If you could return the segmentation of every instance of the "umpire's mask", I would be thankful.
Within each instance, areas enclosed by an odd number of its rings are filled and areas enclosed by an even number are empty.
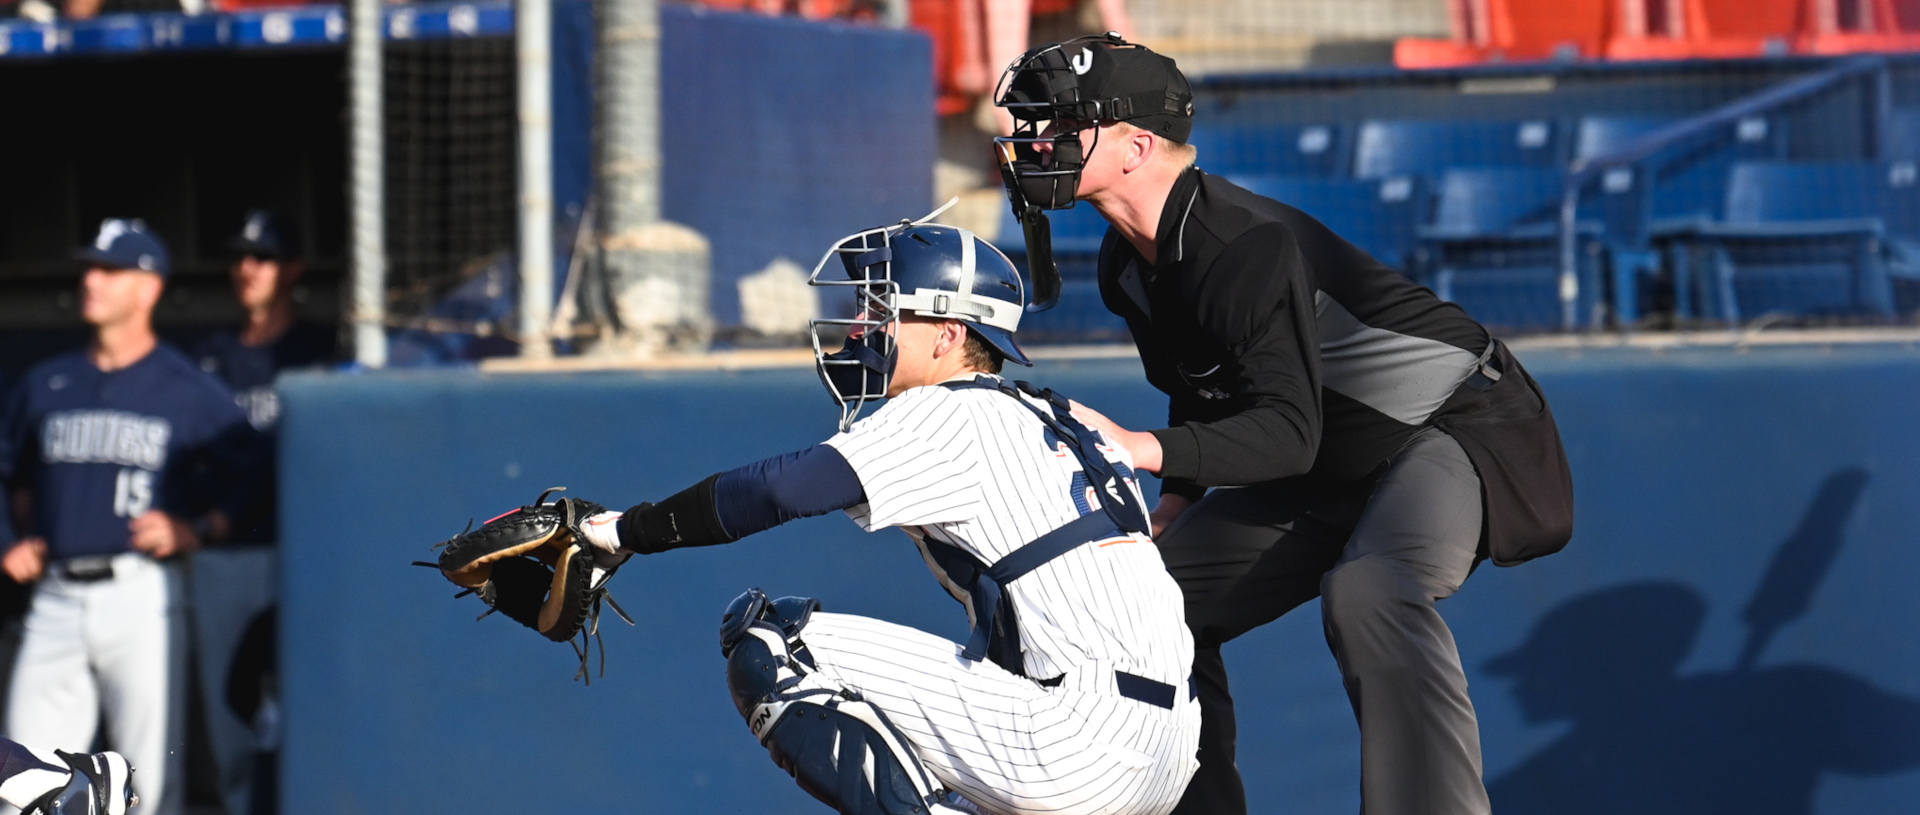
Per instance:
[[[996,156],[1013,211],[1023,226],[1035,296],[1029,310],[1044,310],[1056,303],[1061,286],[1050,248],[1050,226],[1043,211],[1073,208],[1082,172],[1098,144],[1098,123],[1121,120],[1183,144],[1190,136],[1194,101],[1188,82],[1171,59],[1110,33],[1037,46],[1015,61],[1001,77],[994,104],[1007,110],[1015,122],[1012,135],[996,138]],[[1082,133],[1094,133],[1093,144],[1082,143]]]
[[[1013,135],[995,138],[1002,177],[1016,213],[1029,207],[1052,210],[1072,208],[1081,172],[1096,145],[1082,145],[1080,133],[1103,121],[1124,121],[1168,139],[1184,143],[1192,133],[1193,97],[1189,84],[1172,59],[1110,33],[1043,45],[1029,51],[1013,63],[1001,77],[994,104],[1007,110],[1015,122]],[[1044,142],[1052,146],[1052,157],[1044,157],[1036,147]],[[1040,135],[1050,124],[1054,125],[1052,136]]]

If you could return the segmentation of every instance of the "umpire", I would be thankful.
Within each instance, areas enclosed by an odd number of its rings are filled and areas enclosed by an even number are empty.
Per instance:
[[[1453,636],[1436,609],[1486,557],[1507,566],[1559,550],[1572,534],[1571,480],[1555,424],[1541,391],[1506,348],[1463,311],[1372,258],[1299,209],[1249,192],[1194,165],[1191,88],[1172,60],[1111,34],[1040,46],[1013,64],[996,103],[1012,112],[1018,128],[1000,143],[1010,198],[1028,228],[1035,269],[1052,268],[1032,225],[1045,223],[1039,212],[1087,200],[1110,222],[1097,265],[1104,306],[1127,321],[1150,382],[1170,397],[1168,428],[1130,432],[1086,411],[1164,481],[1154,520],[1164,560],[1182,587],[1197,645],[1194,672],[1202,705],[1201,767],[1176,812],[1233,815],[1246,812],[1245,793],[1234,762],[1235,724],[1221,646],[1319,595],[1326,633],[1361,729],[1363,813],[1487,813],[1477,722]]]

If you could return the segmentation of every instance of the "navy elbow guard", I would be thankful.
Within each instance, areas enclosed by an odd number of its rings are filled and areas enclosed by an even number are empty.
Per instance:
[[[714,486],[720,476],[716,474],[658,503],[642,503],[629,509],[619,521],[619,531],[623,547],[642,554],[651,554],[677,548],[714,545],[732,542],[738,538],[728,532],[720,521],[714,495]]]

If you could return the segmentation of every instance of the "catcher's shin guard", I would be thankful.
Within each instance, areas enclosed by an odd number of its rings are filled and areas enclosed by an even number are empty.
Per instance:
[[[783,598],[771,602],[755,588],[734,602],[723,625],[723,647],[728,659],[728,683],[737,707],[776,764],[789,772],[804,790],[843,815],[914,815],[953,811],[939,804],[941,794],[904,739],[880,711],[853,691],[812,672],[814,664],[798,637],[818,603],[809,598]]]
[[[130,783],[132,768],[120,754],[114,752],[79,754],[56,751],[56,755],[72,768],[73,776],[65,786],[52,790],[23,810],[23,815],[126,815],[140,800],[132,792]]]

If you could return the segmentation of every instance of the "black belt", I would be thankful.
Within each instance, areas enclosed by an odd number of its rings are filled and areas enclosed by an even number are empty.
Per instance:
[[[54,567],[64,579],[75,582],[98,582],[112,579],[114,575],[112,563],[113,557],[103,555],[70,558],[57,562]]]
[[[1177,690],[1175,686],[1122,671],[1114,671],[1115,682],[1119,695],[1169,710],[1173,708]],[[1066,678],[1064,674],[1052,678],[1036,680],[1037,684],[1048,688],[1060,686]],[[1190,677],[1188,681],[1189,698],[1193,698],[1198,692]]]

